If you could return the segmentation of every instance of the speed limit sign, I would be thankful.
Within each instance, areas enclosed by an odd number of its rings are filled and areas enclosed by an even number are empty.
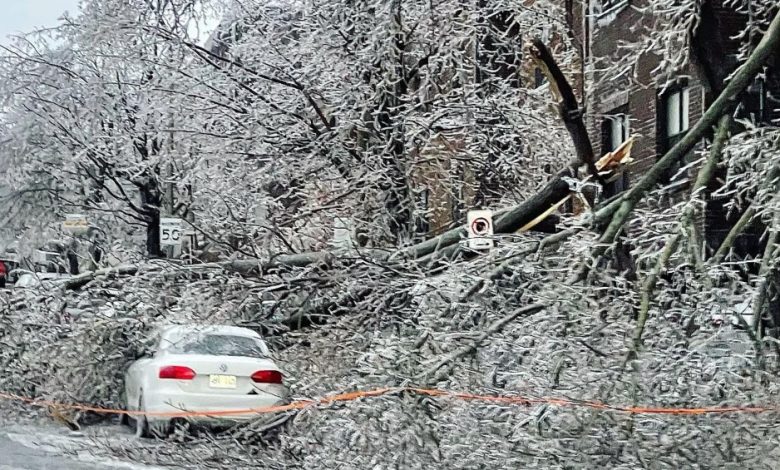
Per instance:
[[[160,218],[160,246],[177,246],[181,245],[183,232],[182,231],[182,220],[178,218]]]

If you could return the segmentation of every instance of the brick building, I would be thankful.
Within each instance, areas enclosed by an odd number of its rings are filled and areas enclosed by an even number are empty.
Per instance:
[[[618,44],[639,43],[653,33],[658,21],[647,11],[648,0],[567,0],[567,18],[574,35],[580,41],[583,60],[586,64],[585,88],[589,131],[597,156],[613,150],[631,134],[635,139],[632,155],[636,163],[607,190],[607,197],[630,186],[685,134],[698,119],[721,91],[727,78],[736,68],[741,47],[749,47],[748,40],[754,43],[761,38],[741,35],[751,21],[760,21],[727,0],[705,0],[701,6],[701,19],[692,42],[689,64],[672,76],[663,75],[658,70],[662,57],[646,53],[634,58],[632,70],[619,76],[607,76],[603,71],[610,62],[622,59]],[[750,120],[757,124],[777,123],[780,118],[780,75],[771,70],[780,68],[780,51],[765,75],[757,79],[745,95],[737,112],[738,117]],[[705,220],[701,221],[710,245],[717,245],[739,214],[734,214],[727,221],[723,201],[709,200]],[[665,177],[669,195],[677,194],[688,186],[687,174],[678,166]]]

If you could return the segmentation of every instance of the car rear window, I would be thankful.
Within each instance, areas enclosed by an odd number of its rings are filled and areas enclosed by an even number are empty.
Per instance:
[[[169,348],[169,351],[176,354],[195,354],[229,356],[235,356],[257,358],[266,358],[267,356],[259,340],[249,337],[244,336],[226,335],[206,334],[191,338],[184,338]]]

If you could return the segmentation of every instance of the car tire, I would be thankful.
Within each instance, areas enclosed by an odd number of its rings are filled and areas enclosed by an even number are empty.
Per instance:
[[[132,423],[133,419],[131,415],[127,413],[119,413],[118,419],[120,426],[132,427]],[[129,412],[131,409],[130,404],[127,398],[126,389],[122,394],[121,398],[124,405],[124,410]]]
[[[142,414],[138,414],[135,419],[135,436],[139,438],[149,438],[153,437],[150,431],[149,423],[146,415]],[[143,399],[143,395],[142,391],[139,395],[138,411],[142,413],[146,411],[145,406]]]
[[[194,425],[185,419],[181,418],[175,418],[170,421],[166,427],[167,431],[167,436],[170,436],[179,433],[179,434],[196,436],[196,430]]]

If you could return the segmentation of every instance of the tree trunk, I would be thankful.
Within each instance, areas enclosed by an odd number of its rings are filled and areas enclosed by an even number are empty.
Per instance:
[[[145,212],[144,217],[146,221],[146,243],[147,255],[151,257],[162,257],[159,233],[161,196],[159,189],[155,181],[150,178],[149,180],[139,187],[142,207]]]
[[[538,192],[522,203],[509,209],[494,214],[494,233],[499,234],[514,233],[567,196],[570,192],[569,185],[562,178],[570,176],[569,170],[564,170],[550,181]],[[466,228],[458,227],[426,241],[404,249],[392,255],[389,260],[401,258],[420,259],[434,252],[458,243],[467,237]],[[553,215],[541,222],[545,232],[551,231],[551,226],[557,218]]]
[[[532,56],[537,64],[545,74],[550,82],[551,89],[559,103],[559,113],[573,141],[577,158],[577,166],[585,165],[594,179],[605,186],[605,180],[600,176],[595,164],[596,162],[594,152],[587,129],[582,118],[584,113],[580,108],[572,87],[555,61],[552,55],[543,42],[538,38],[533,40],[530,50]],[[576,167],[571,170],[575,177]]]

